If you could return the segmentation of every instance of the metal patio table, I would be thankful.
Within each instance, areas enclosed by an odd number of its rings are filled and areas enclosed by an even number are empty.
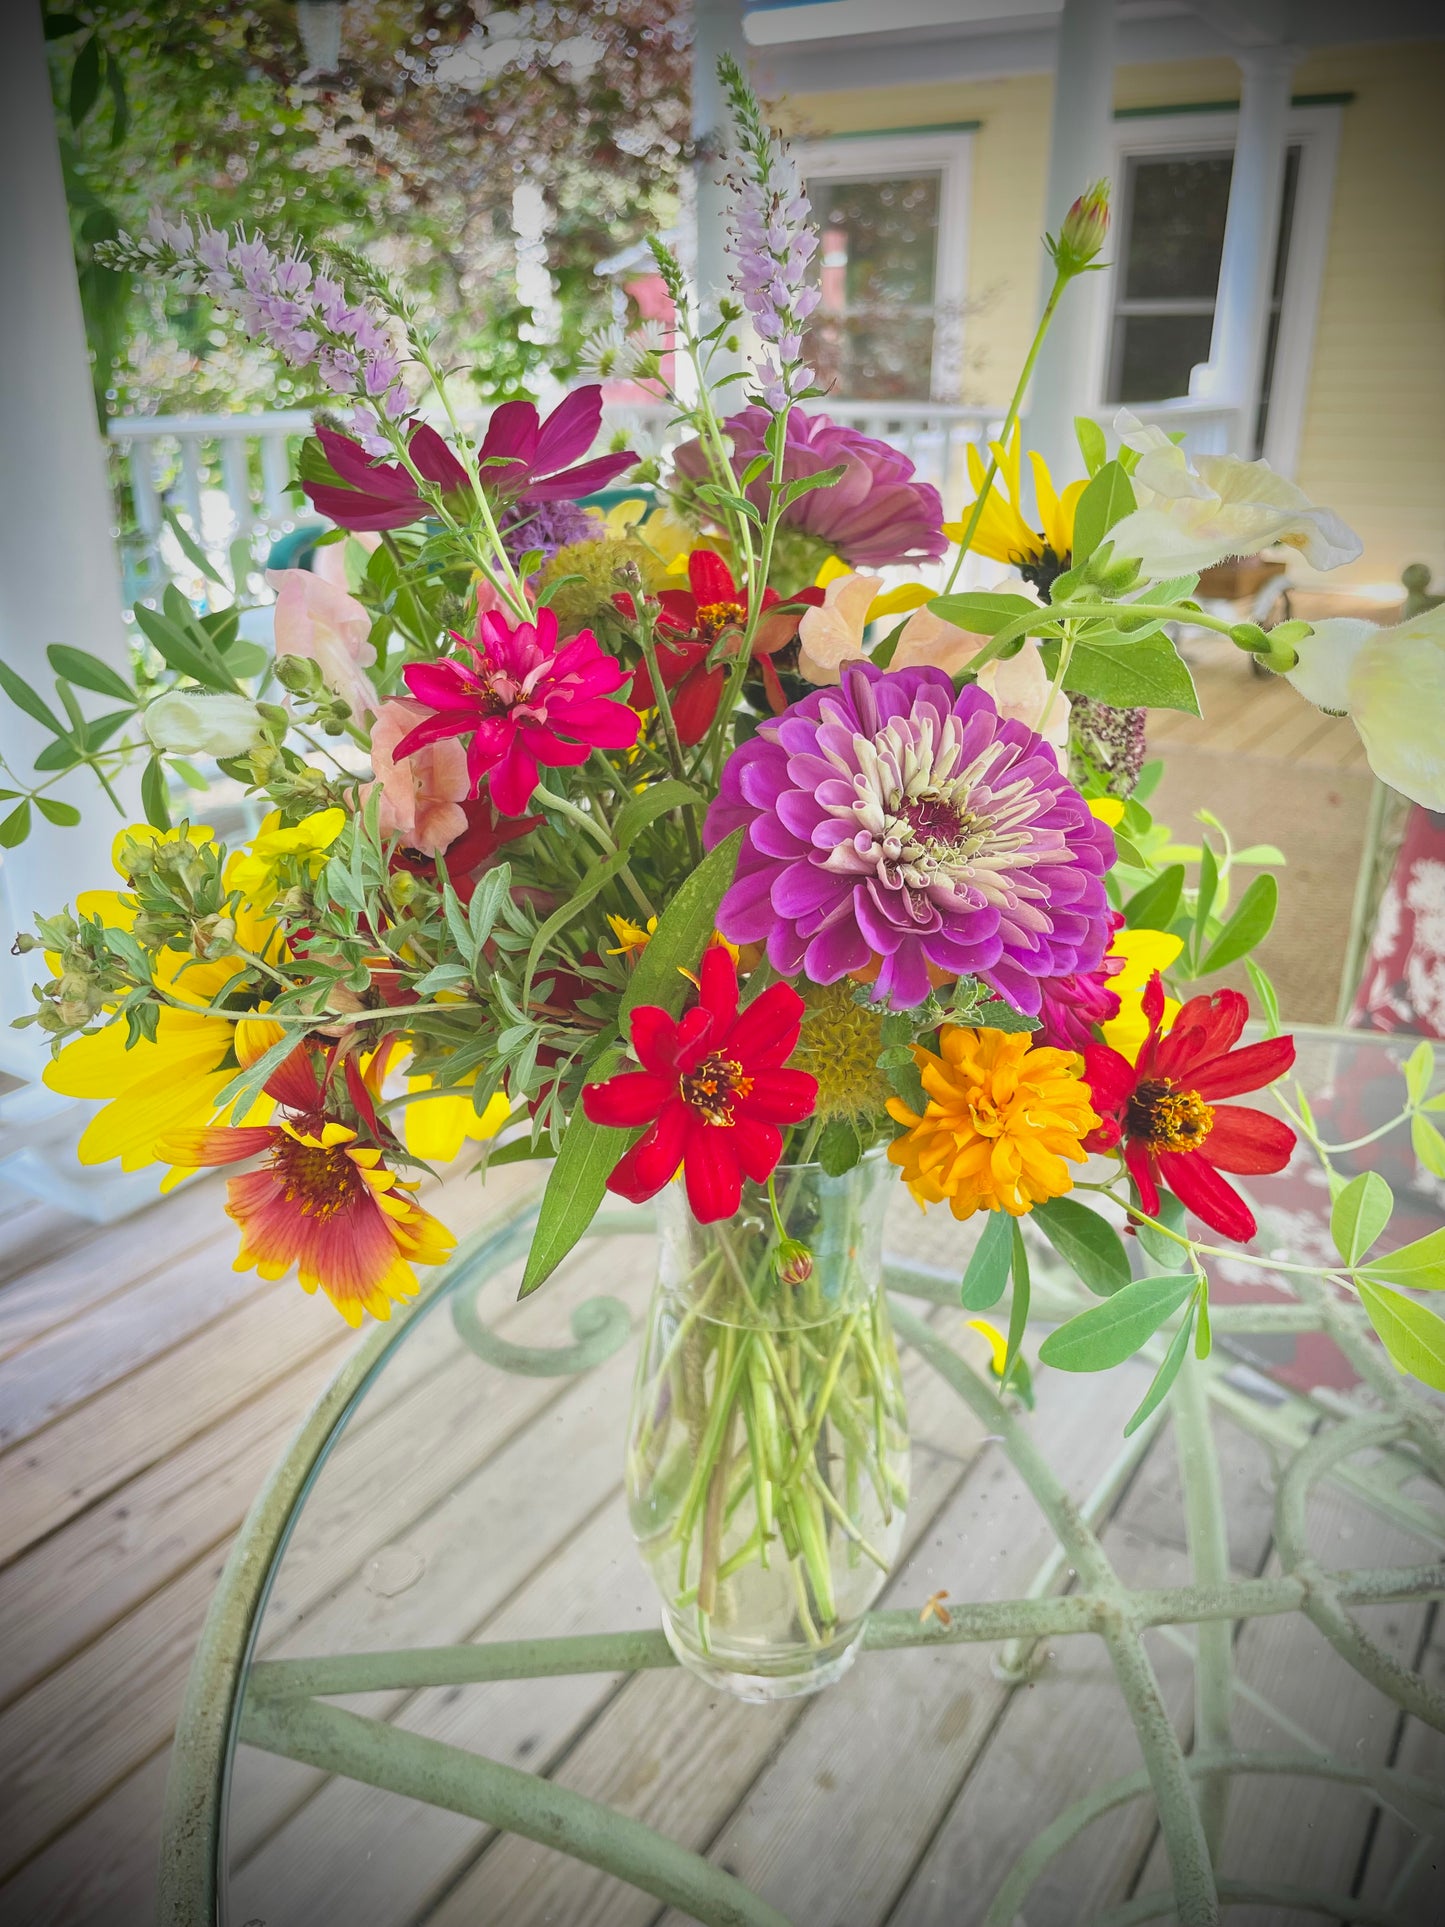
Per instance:
[[[1119,1435],[1129,1401],[1108,1405],[1109,1456],[1078,1503],[1051,1457],[1051,1407],[1061,1380],[1040,1372],[1035,1413],[1003,1401],[960,1346],[958,1228],[942,1214],[915,1215],[891,1219],[889,1283],[897,1333],[916,1370],[1005,1453],[1052,1530],[1054,1549],[1020,1597],[971,1604],[956,1574],[943,1615],[915,1596],[870,1615],[854,1675],[876,1727],[888,1718],[889,1669],[905,1649],[987,1642],[998,1679],[1050,1689],[1045,1642],[1086,1634],[1102,1641],[1137,1740],[1136,1771],[1102,1780],[1061,1811],[1039,1813],[1039,1833],[985,1894],[960,1898],[951,1918],[1009,1927],[1055,1855],[1128,1802],[1154,1802],[1169,1878],[1095,1918],[1211,1922],[1241,1903],[1386,1923],[1405,1920],[1445,1824],[1445,1783],[1300,1744],[1251,1752],[1230,1731],[1239,1694],[1231,1637],[1241,1620],[1304,1613],[1346,1663],[1403,1714],[1445,1730],[1445,1694],[1376,1639],[1372,1608],[1445,1597],[1438,1487],[1445,1484],[1445,1405],[1395,1375],[1353,1306],[1309,1276],[1294,1294],[1220,1286],[1213,1306],[1214,1356],[1182,1372],[1171,1398],[1129,1442]],[[321,1788],[373,1789],[352,1828],[326,1837],[335,1856],[384,1858],[409,1836],[396,1814],[439,1809],[484,1846],[512,1833],[604,1870],[688,1919],[780,1927],[786,1916],[716,1861],[542,1773],[486,1756],[488,1694],[556,1693],[590,1676],[627,1677],[676,1665],[638,1584],[605,1576],[583,1626],[497,1638],[495,1608],[457,1619],[472,1580],[505,1567],[505,1547],[555,1510],[571,1476],[518,1495],[516,1470],[468,1540],[443,1528],[456,1488],[435,1438],[409,1462],[405,1414],[456,1390],[495,1426],[505,1467],[506,1399],[526,1398],[534,1415],[575,1382],[606,1386],[592,1430],[619,1483],[630,1336],[645,1303],[646,1221],[635,1212],[604,1213],[556,1306],[509,1306],[535,1206],[466,1248],[423,1297],[361,1344],[304,1424],[249,1515],[227,1563],[196,1654],[173,1754],[161,1868],[161,1919],[170,1927],[232,1921],[238,1927],[329,1926],[314,1902],[300,1914],[257,1874],[257,1847]],[[1252,1775],[1298,1776],[1302,1816],[1320,1784],[1344,1785],[1415,1830],[1387,1897],[1372,1903],[1237,1876],[1220,1852],[1228,1801]],[[1193,1581],[1185,1585],[1127,1587],[1097,1532],[1165,1423],[1174,1428]],[[1300,1074],[1327,1138],[1367,1136],[1399,1089],[1398,1066],[1413,1040],[1298,1029]],[[1231,1578],[1216,1415],[1265,1442],[1276,1468],[1270,1565],[1255,1577]],[[1419,1563],[1330,1570],[1310,1540],[1309,1502],[1325,1484],[1346,1491],[1419,1547]],[[1266,1245],[1325,1262],[1328,1193],[1293,1171],[1251,1184]],[[1192,1742],[1180,1743],[1143,1633],[1193,1626]],[[1415,1214],[1411,1238],[1445,1217],[1445,1185],[1411,1165],[1407,1134],[1397,1191]],[[372,1473],[432,1524],[374,1546]],[[480,1748],[418,1732],[416,1709],[464,1702],[484,1728]],[[1036,1308],[1044,1321],[1068,1315],[1078,1292],[1036,1263]],[[679,1677],[703,1733],[717,1703],[704,1686]],[[430,1901],[374,1908],[377,1919],[430,1918]],[[836,1773],[868,1773],[871,1727]],[[592,1296],[612,1249],[619,1290]],[[1385,1155],[1378,1143],[1337,1163],[1350,1171]],[[620,1523],[606,1557],[626,1561],[625,1514]]]

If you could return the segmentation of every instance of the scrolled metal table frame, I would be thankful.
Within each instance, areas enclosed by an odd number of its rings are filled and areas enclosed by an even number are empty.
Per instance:
[[[999,1440],[1053,1529],[1058,1547],[1021,1600],[953,1606],[947,1628],[909,1611],[876,1611],[866,1620],[865,1654],[928,1645],[1002,1642],[996,1669],[1006,1682],[1026,1679],[1039,1639],[1090,1632],[1103,1639],[1138,1738],[1144,1769],[1081,1798],[1042,1830],[1000,1885],[985,1927],[1008,1927],[1046,1863],[1103,1813],[1152,1792],[1170,1862],[1172,1887],[1138,1896],[1100,1919],[1110,1927],[1175,1915],[1187,1927],[1218,1921],[1222,1905],[1261,1903],[1397,1927],[1397,1908],[1436,1831],[1419,1820],[1423,1808],[1445,1823],[1445,1787],[1387,1767],[1361,1766],[1314,1751],[1248,1753],[1232,1745],[1231,1621],[1297,1611],[1305,1613],[1347,1662],[1404,1710],[1445,1731],[1445,1696],[1382,1649],[1355,1621],[1352,1606],[1445,1597],[1445,1564],[1355,1572],[1327,1572],[1308,1550],[1305,1507],[1312,1486],[1329,1477],[1428,1541],[1439,1523],[1400,1488],[1422,1472],[1445,1484],[1445,1431],[1439,1412],[1380,1357],[1357,1313],[1322,1285],[1301,1279],[1303,1304],[1229,1305],[1213,1312],[1215,1332],[1327,1331],[1341,1346],[1382,1410],[1340,1418],[1261,1406],[1229,1386],[1217,1360],[1187,1362],[1172,1396],[1124,1447],[1086,1502],[1076,1504],[1046,1461],[1029,1427],[899,1295],[957,1304],[957,1277],[910,1263],[887,1269],[895,1327]],[[573,1313],[574,1344],[555,1348],[518,1347],[488,1330],[474,1306],[480,1284],[527,1248],[535,1208],[480,1239],[405,1314],[371,1334],[323,1395],[255,1502],[232,1551],[201,1635],[178,1728],[166,1796],[158,1916],[165,1927],[207,1927],[219,1917],[225,1761],[237,1741],[510,1830],[608,1871],[712,1927],[790,1927],[779,1913],[720,1867],[637,1821],[538,1776],[324,1702],[336,1695],[675,1665],[661,1630],[259,1662],[247,1669],[272,1577],[330,1441],[413,1322],[449,1295],[458,1335],[485,1360],[509,1372],[568,1376],[597,1364],[627,1341],[631,1319],[617,1300],[593,1299]],[[1217,1869],[1230,1779],[1237,1774],[1302,1774],[1353,1786],[1402,1816],[1422,1838],[1381,1906],[1340,1895],[1232,1880]],[[1095,1532],[1167,1415],[1176,1423],[1193,1585],[1133,1591],[1118,1577]],[[1276,1498],[1277,1577],[1230,1580],[1221,1482],[1210,1429],[1211,1404],[1288,1456]],[[1186,1753],[1174,1729],[1141,1633],[1184,1624],[1196,1625],[1194,1750]],[[638,1230],[638,1218],[602,1215],[594,1234]],[[1077,1591],[1053,1592],[1065,1565],[1077,1574]],[[1381,1455],[1368,1469],[1353,1463],[1364,1451]]]

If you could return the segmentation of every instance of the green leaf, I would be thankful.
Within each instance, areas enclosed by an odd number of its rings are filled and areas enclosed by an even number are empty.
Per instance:
[[[106,80],[112,99],[112,127],[108,145],[112,152],[121,146],[129,129],[130,119],[129,105],[121,66],[114,58],[106,61]]]
[[[1148,707],[1174,709],[1197,717],[1201,713],[1190,672],[1167,637],[1158,632],[1137,638],[1119,637],[1111,642],[1087,636],[1076,640],[1063,681],[1065,690],[1095,698],[1116,707]],[[1059,643],[1050,641],[1042,646],[1042,655],[1051,675],[1057,667]]]
[[[1392,1213],[1394,1200],[1390,1186],[1376,1171],[1366,1171],[1349,1181],[1334,1200],[1330,1223],[1331,1237],[1346,1265],[1353,1265],[1365,1254],[1387,1227]]]
[[[863,1147],[853,1126],[845,1120],[839,1119],[829,1123],[820,1134],[815,1153],[818,1162],[828,1176],[840,1176],[855,1167],[861,1159]]]
[[[1011,1218],[1002,1211],[989,1213],[980,1236],[963,1275],[961,1301],[964,1309],[977,1312],[989,1309],[1002,1298],[1009,1277],[1012,1255]]]
[[[29,833],[31,825],[31,808],[29,800],[24,800],[0,822],[0,848],[15,848],[25,840]]]
[[[65,728],[31,686],[2,660],[0,660],[0,687],[15,706],[49,729],[57,736],[66,736]]]
[[[472,943],[472,955],[479,954],[491,935],[503,900],[511,888],[511,864],[504,863],[486,873],[474,892],[467,910],[467,921]]]
[[[681,973],[680,965],[694,970],[714,929],[718,904],[732,881],[743,836],[739,829],[717,845],[683,883],[659,919],[658,927],[634,968],[619,1011],[619,1023],[625,1025],[633,1009],[642,1004],[656,1005],[676,1016],[693,987]]]
[[[591,1123],[579,1102],[566,1129],[542,1201],[537,1227],[530,1247],[519,1296],[526,1297],[547,1279],[582,1237],[606,1194],[606,1180],[621,1157],[642,1134],[640,1129],[620,1129]],[[620,1047],[606,1053],[594,1067],[594,1081],[604,1081],[616,1072],[624,1060]]]
[[[56,674],[81,687],[134,703],[137,699],[135,690],[115,669],[94,655],[66,645],[52,644],[47,647],[47,656]]]
[[[1074,420],[1076,439],[1088,473],[1092,477],[1096,476],[1108,460],[1107,441],[1103,428],[1088,416],[1077,416]]]
[[[1116,1292],[1108,1301],[1078,1314],[1048,1336],[1039,1349],[1040,1362],[1071,1372],[1091,1372],[1113,1368],[1135,1353],[1197,1288],[1192,1274],[1172,1274],[1135,1280]]]
[[[1184,1319],[1170,1344],[1168,1351],[1143,1399],[1124,1427],[1124,1437],[1131,1436],[1141,1426],[1167,1394],[1179,1372],[1188,1350],[1195,1320],[1195,1307],[1191,1305],[1188,1316]]]
[[[927,604],[929,611],[940,618],[977,634],[992,636],[1022,618],[1044,622],[1049,613],[1029,598],[1001,592],[971,592],[941,595]]]
[[[1283,867],[1287,861],[1284,854],[1277,846],[1270,844],[1254,844],[1234,852],[1234,864],[1255,867]]]
[[[82,752],[71,736],[66,735],[45,746],[34,760],[34,768],[40,772],[53,772],[62,771],[75,767],[82,759]]]
[[[1006,1389],[1019,1356],[1030,1310],[1031,1286],[1028,1256],[1019,1221],[1011,1216],[1008,1220],[1011,1235],[1013,1285],[1006,1353],[1000,1379],[1000,1390]]]
[[[205,579],[224,590],[228,590],[230,586],[218,572],[208,556],[184,526],[175,510],[167,509],[165,520],[172,534],[188,560]]]
[[[1241,897],[1235,909],[1203,958],[1198,975],[1222,969],[1242,958],[1262,941],[1273,924],[1278,904],[1278,884],[1273,875],[1263,874],[1253,879]]]
[[[1445,1290],[1445,1228],[1370,1261],[1361,1274],[1373,1281],[1383,1281],[1415,1289]]]
[[[1080,497],[1075,513],[1072,564],[1076,566],[1090,557],[1113,526],[1136,508],[1136,500],[1129,478],[1117,461],[1107,461],[1092,478]]]
[[[1420,1104],[1429,1090],[1435,1073],[1435,1054],[1433,1046],[1428,1040],[1421,1040],[1406,1060],[1403,1069],[1408,1099],[1413,1104]]]
[[[148,761],[141,779],[141,798],[148,822],[159,829],[168,829],[171,825],[165,770],[160,758],[153,755]]]
[[[1434,1311],[1397,1292],[1361,1279],[1356,1282],[1360,1298],[1373,1327],[1397,1368],[1435,1389],[1445,1391],[1445,1322]]]
[[[1206,838],[1202,843],[1199,864],[1199,879],[1193,916],[1192,943],[1192,955],[1197,957],[1202,948],[1206,926],[1218,891],[1219,876],[1218,863]]]
[[[778,498],[781,507],[785,508],[804,495],[819,488],[831,487],[841,480],[847,471],[846,464],[839,464],[827,469],[796,478],[780,486]]]
[[[1411,1118],[1411,1143],[1416,1158],[1425,1170],[1437,1177],[1445,1178],[1445,1137],[1427,1117],[1417,1113]]]
[[[68,114],[72,128],[79,128],[98,98],[102,77],[102,45],[93,32],[81,46],[76,56],[71,76],[68,104]]]
[[[140,602],[134,605],[134,614],[138,625],[169,667],[208,688],[233,693],[239,692],[239,685],[227,669],[214,658],[209,646],[205,649],[199,647],[193,637],[175,625],[159,612]]]
[[[1090,1292],[1107,1298],[1129,1285],[1132,1271],[1124,1245],[1116,1230],[1094,1211],[1074,1198],[1056,1197],[1035,1206],[1031,1219]]]
[[[1253,958],[1246,958],[1246,967],[1257,1004],[1264,1018],[1267,1037],[1274,1037],[1280,1035],[1281,1023],[1277,994],[1269,976]]]
[[[1125,903],[1123,911],[1126,926],[1131,929],[1167,930],[1177,911],[1187,872],[1182,864],[1174,864],[1165,869]]]
[[[73,805],[45,796],[36,796],[35,801],[37,806],[48,821],[57,826],[72,827],[81,822],[81,811]]]
[[[1141,1249],[1161,1268],[1172,1272],[1186,1268],[1190,1262],[1186,1247],[1150,1225],[1136,1222],[1135,1233]],[[1185,1210],[1180,1200],[1168,1191],[1160,1190],[1160,1209],[1153,1215],[1158,1223],[1181,1236],[1185,1235]]]

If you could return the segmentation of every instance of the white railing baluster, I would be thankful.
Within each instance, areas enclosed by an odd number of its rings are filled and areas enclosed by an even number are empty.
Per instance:
[[[289,438],[292,431],[288,428],[275,428],[268,425],[261,436],[262,496],[264,511],[268,521],[277,522],[290,518],[294,512],[286,493],[291,479],[291,468],[289,454]]]
[[[250,440],[239,436],[219,438],[223,487],[227,496],[234,521],[232,539],[249,536],[256,521],[250,474]]]

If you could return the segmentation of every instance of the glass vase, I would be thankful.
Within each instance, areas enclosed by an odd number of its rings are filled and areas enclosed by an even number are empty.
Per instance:
[[[692,1218],[681,1183],[670,1184],[658,1199],[659,1269],[631,1408],[626,1477],[632,1527],[662,1602],[664,1631],[680,1662],[697,1676],[745,1700],[768,1701],[815,1692],[845,1672],[861,1639],[863,1616],[886,1582],[900,1546],[908,1492],[909,1443],[901,1374],[881,1283],[883,1220],[897,1177],[880,1148],[843,1175],[829,1176],[817,1164],[779,1167],[769,1187],[745,1183],[738,1215],[706,1226]]]

